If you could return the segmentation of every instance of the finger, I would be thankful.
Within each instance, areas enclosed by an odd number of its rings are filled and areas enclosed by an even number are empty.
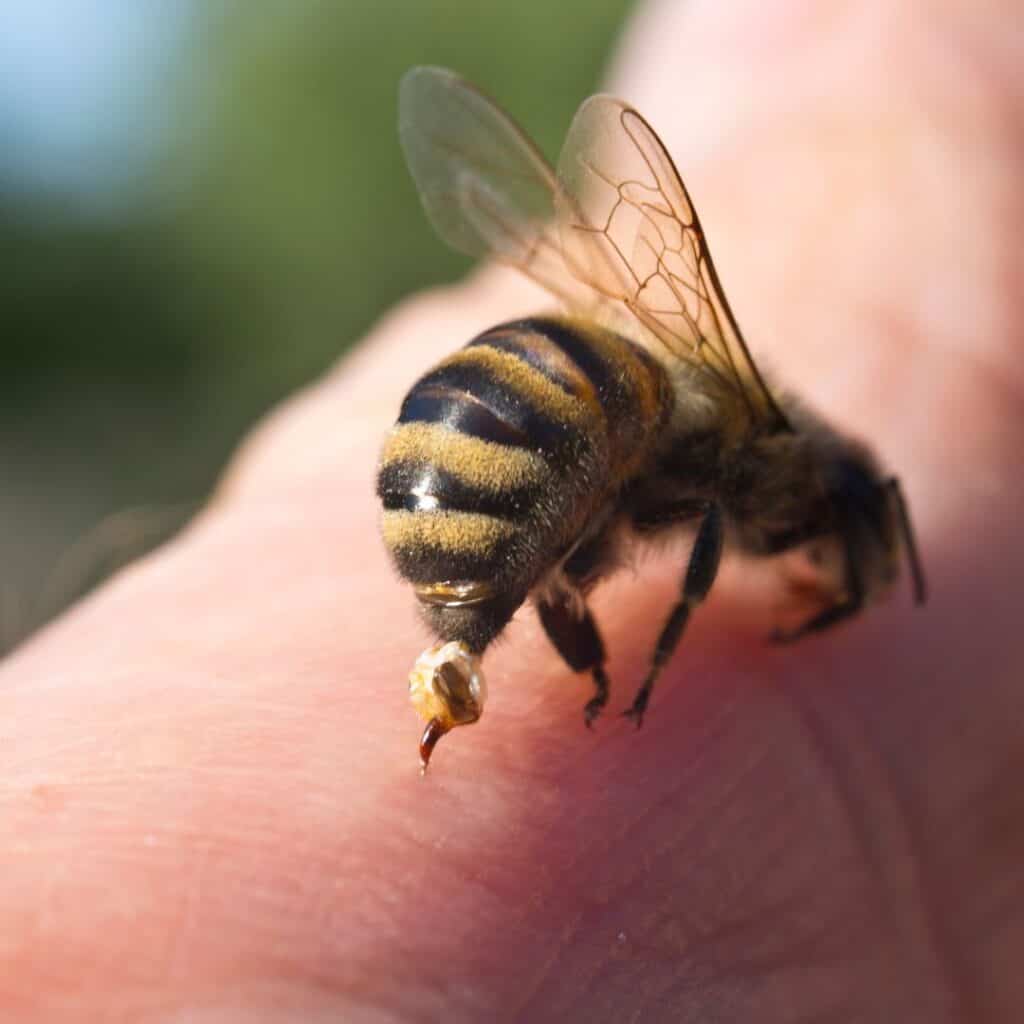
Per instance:
[[[454,742],[424,785],[416,779],[415,724],[404,703],[403,676],[425,640],[374,536],[373,469],[377,440],[418,368],[504,314],[507,279],[498,275],[409,306],[383,327],[374,347],[270,422],[254,437],[211,511],[179,544],[124,577],[8,665],[0,723],[14,855],[3,888],[13,992],[25,1007],[76,996],[101,1006],[114,985],[131,1010],[268,1001],[292,1016],[339,1007],[470,1019],[511,1006],[527,1017],[598,1004],[612,1016],[665,1009],[677,1015],[728,1002],[771,1020],[846,1002],[878,1018],[898,1016],[900,992],[914,992],[915,1009],[946,998],[920,898],[898,873],[919,854],[906,846],[907,805],[916,806],[900,754],[912,729],[916,758],[950,738],[951,704],[936,709],[936,694],[954,695],[965,660],[980,653],[981,639],[966,638],[955,661],[898,611],[816,651],[766,655],[714,602],[700,618],[640,737],[625,729],[588,734],[578,725],[579,695],[526,616],[491,662],[492,699],[483,723]],[[608,624],[612,679],[634,677],[669,585],[655,570],[641,597],[622,579],[598,595],[597,616]],[[948,631],[994,565],[984,561],[938,619]],[[955,858],[928,864],[952,893]],[[939,818],[916,816],[917,836],[935,837]],[[991,686],[986,707],[1006,717]],[[934,710],[920,715],[926,689]],[[1003,742],[986,728],[984,745]]]

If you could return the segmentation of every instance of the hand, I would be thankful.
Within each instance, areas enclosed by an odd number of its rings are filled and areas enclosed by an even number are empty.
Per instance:
[[[245,445],[215,501],[183,537],[127,572],[10,658],[0,675],[0,964],[0,1016],[13,1020],[202,1020],[1013,1021],[1024,1015],[1024,645],[1015,637],[1023,487],[1019,314],[1022,55],[1011,5],[814,5],[782,0],[774,4],[648,4],[632,24],[612,85],[650,119],[675,155],[699,208],[724,282],[755,355],[841,427],[863,435],[905,483],[931,585],[931,604],[912,610],[907,587],[848,626],[779,650],[761,641],[772,624],[774,574],[731,563],[661,681],[640,733],[612,713],[586,731],[579,718],[590,684],[569,674],[525,611],[486,659],[492,694],[482,723],[448,738],[421,781],[416,748],[420,726],[406,703],[405,676],[427,639],[378,539],[373,467],[381,439],[416,373],[493,322],[538,306],[538,297],[504,270],[407,302],[335,373],[273,415]],[[611,653],[612,707],[628,705],[679,575],[678,560],[664,555],[604,586],[593,603]]]

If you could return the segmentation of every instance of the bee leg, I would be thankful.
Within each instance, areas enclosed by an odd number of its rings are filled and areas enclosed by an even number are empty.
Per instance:
[[[717,504],[708,504],[698,529],[681,589],[681,597],[672,610],[657,641],[648,672],[630,707],[624,714],[640,726],[658,675],[674,652],[684,631],[692,609],[704,600],[717,574],[723,545],[723,523],[721,510]]]
[[[584,706],[584,721],[589,729],[607,703],[609,694],[609,681],[604,669],[605,651],[599,632],[590,612],[582,602],[582,598],[577,599],[565,593],[554,600],[539,600],[537,606],[540,618],[548,637],[571,669],[577,672],[591,670],[596,690],[595,696]]]

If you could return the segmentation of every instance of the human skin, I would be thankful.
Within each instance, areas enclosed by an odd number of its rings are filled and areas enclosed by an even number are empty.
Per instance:
[[[664,552],[602,587],[592,602],[611,654],[612,704],[591,733],[581,723],[589,683],[568,673],[526,610],[485,659],[492,695],[481,723],[443,739],[421,780],[405,676],[428,638],[376,535],[375,456],[405,390],[426,366],[495,321],[536,308],[539,297],[504,269],[405,302],[336,371],[270,417],[242,448],[211,505],[182,537],[129,570],[20,649],[0,667],[0,1019],[23,1021],[759,1021],[1019,1021],[1024,1013],[1024,647],[1016,620],[1024,428],[1020,330],[1024,51],[1013,4],[714,2],[645,6],[628,31],[611,84],[655,124],[685,173],[749,344],[781,381],[873,446],[906,487],[932,592],[925,610],[912,608],[905,577],[889,601],[836,630],[783,649],[762,642],[788,604],[779,573],[729,561],[658,687],[641,731],[622,719],[682,570],[686,550]]]

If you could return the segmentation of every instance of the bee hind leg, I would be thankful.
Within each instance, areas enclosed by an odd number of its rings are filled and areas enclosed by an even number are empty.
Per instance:
[[[537,602],[538,613],[548,637],[571,669],[577,672],[590,670],[595,686],[595,696],[584,706],[584,721],[589,729],[608,702],[610,684],[604,669],[605,654],[603,643],[593,617],[580,598],[569,594],[561,593],[553,598],[545,597]]]
[[[722,514],[718,504],[709,503],[704,510],[696,535],[681,589],[681,596],[673,608],[661,631],[652,656],[650,668],[630,707],[624,714],[640,726],[658,675],[674,652],[683,634],[692,609],[704,600],[716,577],[720,561],[724,535]]]

